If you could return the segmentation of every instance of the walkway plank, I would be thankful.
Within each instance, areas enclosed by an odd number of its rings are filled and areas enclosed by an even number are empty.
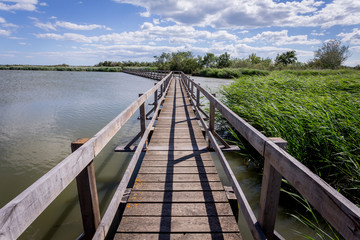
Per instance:
[[[208,146],[195,114],[181,82],[177,79],[172,79],[170,86],[157,121],[141,166],[137,176],[116,234],[114,239],[237,239],[241,239],[238,227],[213,161],[207,147]]]

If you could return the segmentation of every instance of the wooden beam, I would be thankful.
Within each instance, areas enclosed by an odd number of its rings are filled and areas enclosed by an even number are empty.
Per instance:
[[[96,185],[94,165],[92,160],[86,168],[82,170],[76,178],[78,194],[80,205],[84,232],[83,239],[87,240],[92,238],[100,221],[100,214],[98,198]],[[71,149],[73,153],[75,151],[90,139],[88,138],[83,138],[75,140],[71,144]]]
[[[141,136],[143,136],[146,128],[146,117],[145,102],[141,104],[139,108],[140,116],[140,122]],[[139,94],[139,98],[140,97],[144,94]]]
[[[267,239],[272,240],[276,238],[274,235],[274,230],[275,224],[280,195],[280,190],[281,186],[282,178],[281,174],[272,166],[268,159],[265,158],[264,163],[264,168],[262,182],[260,201],[259,218],[258,216],[259,223]],[[287,142],[280,138],[268,138],[273,141],[278,145],[282,147],[282,149],[286,151]]]

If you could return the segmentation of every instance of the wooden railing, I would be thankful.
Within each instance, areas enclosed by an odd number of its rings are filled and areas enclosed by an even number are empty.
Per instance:
[[[89,139],[79,143],[80,146],[78,150],[75,142],[73,148],[74,152],[67,157],[38,180],[2,208],[0,210],[0,240],[9,240],[18,238],[30,225],[76,177],[83,175],[86,177],[79,177],[86,181],[82,184],[83,190],[79,190],[79,194],[90,194],[90,197],[95,201],[90,201],[91,204],[97,203],[97,195],[93,171],[92,164],[93,159],[97,156],[104,147],[137,110],[140,107],[141,120],[141,131],[142,138],[115,193],[111,202],[100,223],[98,206],[91,207],[90,214],[96,218],[88,224],[84,224],[85,232],[83,236],[87,239],[91,239],[96,228],[95,239],[104,239],[107,233],[126,188],[151,128],[155,120],[155,117],[146,128],[145,103],[153,94],[156,100],[154,108],[155,115],[159,110],[160,105],[156,104],[159,96],[160,102],[165,97],[164,93],[173,74],[170,73],[148,91],[142,95],[95,135]],[[90,207],[83,205],[89,204],[89,201],[82,202],[80,198],[87,199],[87,195],[83,196],[79,196],[82,211]]]
[[[148,78],[158,80],[160,80],[168,74],[169,74],[169,71],[160,71],[162,70],[153,71],[145,69],[140,69],[124,68],[123,71],[125,73],[131,74]]]
[[[220,160],[235,193],[240,207],[251,231],[255,239],[281,239],[280,235],[274,231],[275,221],[282,177],[288,180],[333,227],[346,239],[360,239],[360,210],[352,203],[285,151],[273,141],[266,137],[234,113],[211,94],[184,74],[177,72],[188,90],[198,117],[206,131],[207,138]],[[160,104],[163,100],[173,73],[172,71],[152,88],[141,96],[93,137],[72,144],[75,151],[0,210],[0,239],[17,239],[26,229],[75,178],[81,178],[78,182],[82,214],[86,215],[90,213],[92,220],[84,224],[84,239],[104,239],[107,234],[143,148],[147,141],[148,135],[155,121],[154,116],[146,127],[145,101],[154,95],[154,106],[152,111],[156,117],[160,109]],[[92,161],[126,122],[138,109],[140,110],[141,139],[120,183],[119,184],[109,205],[101,221],[99,217],[95,177]],[[264,167],[259,216],[256,218],[241,188],[217,143],[216,138],[226,145],[214,130],[216,108],[227,120],[264,158]],[[210,110],[208,115],[201,108],[200,103],[201,93],[210,102]],[[209,127],[206,123],[202,116],[209,118]],[[87,199],[83,204],[81,199]],[[83,221],[90,220],[85,217]]]
[[[353,240],[360,239],[360,209],[325,182],[274,142],[265,136],[237,115],[207,91],[184,74],[181,73],[182,80],[189,91],[191,99],[197,111],[197,115],[206,131],[206,135],[220,160],[235,193],[241,210],[246,220],[254,239],[281,239],[282,237],[274,231],[275,220],[277,211],[281,182],[283,177],[300,193],[305,197],[312,206],[346,239]],[[264,168],[261,192],[259,216],[256,218],[240,186],[216,141],[216,133],[214,128],[215,108],[229,122],[231,126],[247,140],[264,158]],[[208,100],[210,105],[209,118],[209,127],[205,122],[200,113],[202,111],[200,107],[200,92]]]

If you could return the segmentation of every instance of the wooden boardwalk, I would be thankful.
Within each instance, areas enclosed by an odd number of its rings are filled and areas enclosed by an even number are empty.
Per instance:
[[[207,144],[197,120],[184,87],[179,79],[173,77],[147,150],[128,201],[114,239],[241,239],[238,227],[213,161],[207,148]]]
[[[238,205],[254,240],[277,239],[285,239],[274,229],[278,208],[282,178],[286,179],[344,239],[355,240],[360,239],[360,208],[351,202],[284,150],[287,142],[278,138],[268,138],[227,107],[212,94],[181,72],[171,72],[143,94],[91,138],[74,141],[71,145],[74,152],[69,155],[25,190],[0,209],[0,240],[9,240],[18,239],[21,235],[50,204],[76,179],[84,233],[77,239],[86,239],[101,240],[113,238],[118,239],[242,239],[227,197],[229,191],[225,192],[208,151],[208,145],[198,124],[200,122],[211,147],[215,152],[235,196],[230,197],[234,208]],[[215,109],[264,159],[263,177],[259,205],[258,218],[254,214],[246,197],[223,153],[226,150],[234,150],[215,132]],[[134,151],[126,170],[105,212],[100,214],[94,164],[94,159],[118,132],[122,127],[139,109],[140,115],[140,133],[124,147],[118,149]],[[145,146],[147,150],[124,211],[124,202],[129,193],[128,186]],[[200,99],[204,97],[209,103],[208,115],[201,109]],[[149,77],[158,76],[163,72],[150,73],[141,72],[132,74]],[[154,96],[153,108],[146,114],[145,104]],[[145,119],[153,112],[154,117],[147,123]],[[136,147],[132,147],[137,138],[141,138]],[[118,213],[123,213],[120,225]],[[151,135],[149,146],[145,145]],[[219,146],[218,141],[222,143],[223,147]],[[163,103],[161,111],[159,103]],[[181,80],[173,77],[180,76]],[[204,117],[209,120],[207,124]]]

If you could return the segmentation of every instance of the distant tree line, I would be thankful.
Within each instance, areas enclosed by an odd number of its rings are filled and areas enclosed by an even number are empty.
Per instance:
[[[314,52],[314,58],[307,63],[302,63],[297,61],[296,52],[295,50],[285,52],[277,55],[274,61],[270,58],[262,58],[253,53],[251,53],[247,58],[231,58],[230,54],[226,52],[217,56],[213,53],[207,53],[203,56],[196,56],[190,51],[182,51],[170,53],[163,52],[160,56],[154,56],[154,62],[149,62],[123,61],[121,62],[105,61],[94,66],[99,67],[155,67],[160,70],[178,70],[190,74],[206,69],[243,68],[250,68],[262,70],[289,69],[322,69],[334,69],[339,68],[348,57],[351,56],[348,46],[343,46],[339,40],[331,40],[324,43],[318,50]]]

